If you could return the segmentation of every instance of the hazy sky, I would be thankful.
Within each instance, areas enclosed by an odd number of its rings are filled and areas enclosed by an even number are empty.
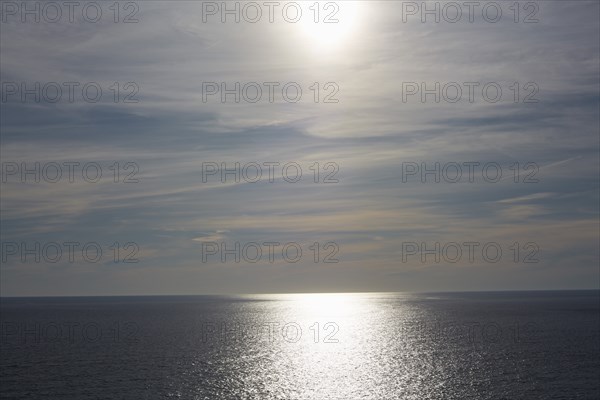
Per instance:
[[[441,17],[422,13],[421,2],[321,2],[317,24],[312,1],[274,7],[272,23],[261,0],[262,19],[252,24],[256,9],[240,6],[240,23],[230,14],[221,22],[220,2],[168,1],[121,2],[118,16],[110,2],[98,2],[103,16],[94,23],[96,9],[75,8],[71,23],[65,5],[57,23],[55,9],[41,7],[41,22],[21,21],[20,2],[2,2],[1,31],[2,295],[176,294],[359,291],[416,291],[599,288],[599,2],[557,1],[520,2],[517,15],[513,2],[477,2],[470,21],[469,8],[459,3],[427,2]],[[231,92],[221,101],[220,85],[233,90],[239,82],[239,103]],[[221,178],[221,163],[232,169],[239,163],[239,183],[232,172]],[[435,172],[421,177],[422,168],[434,169],[439,162],[440,183],[435,183]],[[21,175],[23,166],[33,170],[39,162],[39,184],[32,173]],[[70,260],[67,243],[79,242]],[[297,4],[303,12],[299,22],[293,23]],[[102,98],[92,103],[97,87],[102,88]],[[73,100],[69,99],[68,82],[73,82]],[[56,178],[56,164],[62,166],[62,178]],[[262,167],[262,178],[256,178],[256,163]],[[35,83],[39,82],[39,103],[35,99]],[[93,182],[99,165],[103,177]],[[98,246],[103,256],[92,262]],[[327,17],[340,21],[325,25]],[[299,87],[303,97],[294,102]],[[70,164],[74,182],[68,182]],[[458,180],[456,164],[463,170]]]

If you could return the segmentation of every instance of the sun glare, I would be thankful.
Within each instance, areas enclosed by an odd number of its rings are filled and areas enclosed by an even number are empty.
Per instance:
[[[304,35],[308,40],[307,44],[314,49],[323,50],[332,50],[342,46],[352,39],[352,35],[356,32],[361,14],[364,10],[364,8],[359,1],[343,1],[339,2],[321,1],[316,1],[304,10],[308,14],[302,18],[299,27]]]

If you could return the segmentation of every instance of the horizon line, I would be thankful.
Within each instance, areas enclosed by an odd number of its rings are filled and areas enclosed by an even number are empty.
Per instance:
[[[459,290],[437,291],[367,291],[345,292],[289,292],[283,293],[279,292],[261,293],[228,293],[182,294],[111,294],[89,295],[14,295],[4,296],[0,295],[0,299],[17,298],[79,298],[102,297],[172,297],[215,296],[237,296],[260,295],[322,295],[365,294],[426,294],[467,293],[506,293],[529,292],[561,292],[594,291],[600,291],[600,287],[596,288],[560,289],[511,289],[489,290]]]

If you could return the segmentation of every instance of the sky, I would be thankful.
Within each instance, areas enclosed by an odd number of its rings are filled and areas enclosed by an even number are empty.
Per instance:
[[[277,293],[298,292],[445,291],[575,289],[599,289],[599,101],[600,41],[599,2],[588,1],[476,2],[471,10],[461,2],[348,1],[279,3],[271,9],[261,2],[237,4],[238,15],[222,13],[221,2],[151,1],[82,3],[71,11],[65,5],[27,2],[28,11],[39,7],[39,15],[23,13],[20,2],[1,1],[0,30],[2,98],[0,116],[2,177],[0,198],[2,255],[0,288],[2,296]],[[236,10],[236,2],[227,2],[227,10]]]

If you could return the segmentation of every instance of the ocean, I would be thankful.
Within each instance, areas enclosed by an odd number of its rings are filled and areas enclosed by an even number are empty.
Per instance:
[[[25,298],[1,298],[1,399],[286,399],[344,400],[375,399],[600,399],[600,291],[533,291],[523,292],[306,294],[220,296],[77,297]]]

